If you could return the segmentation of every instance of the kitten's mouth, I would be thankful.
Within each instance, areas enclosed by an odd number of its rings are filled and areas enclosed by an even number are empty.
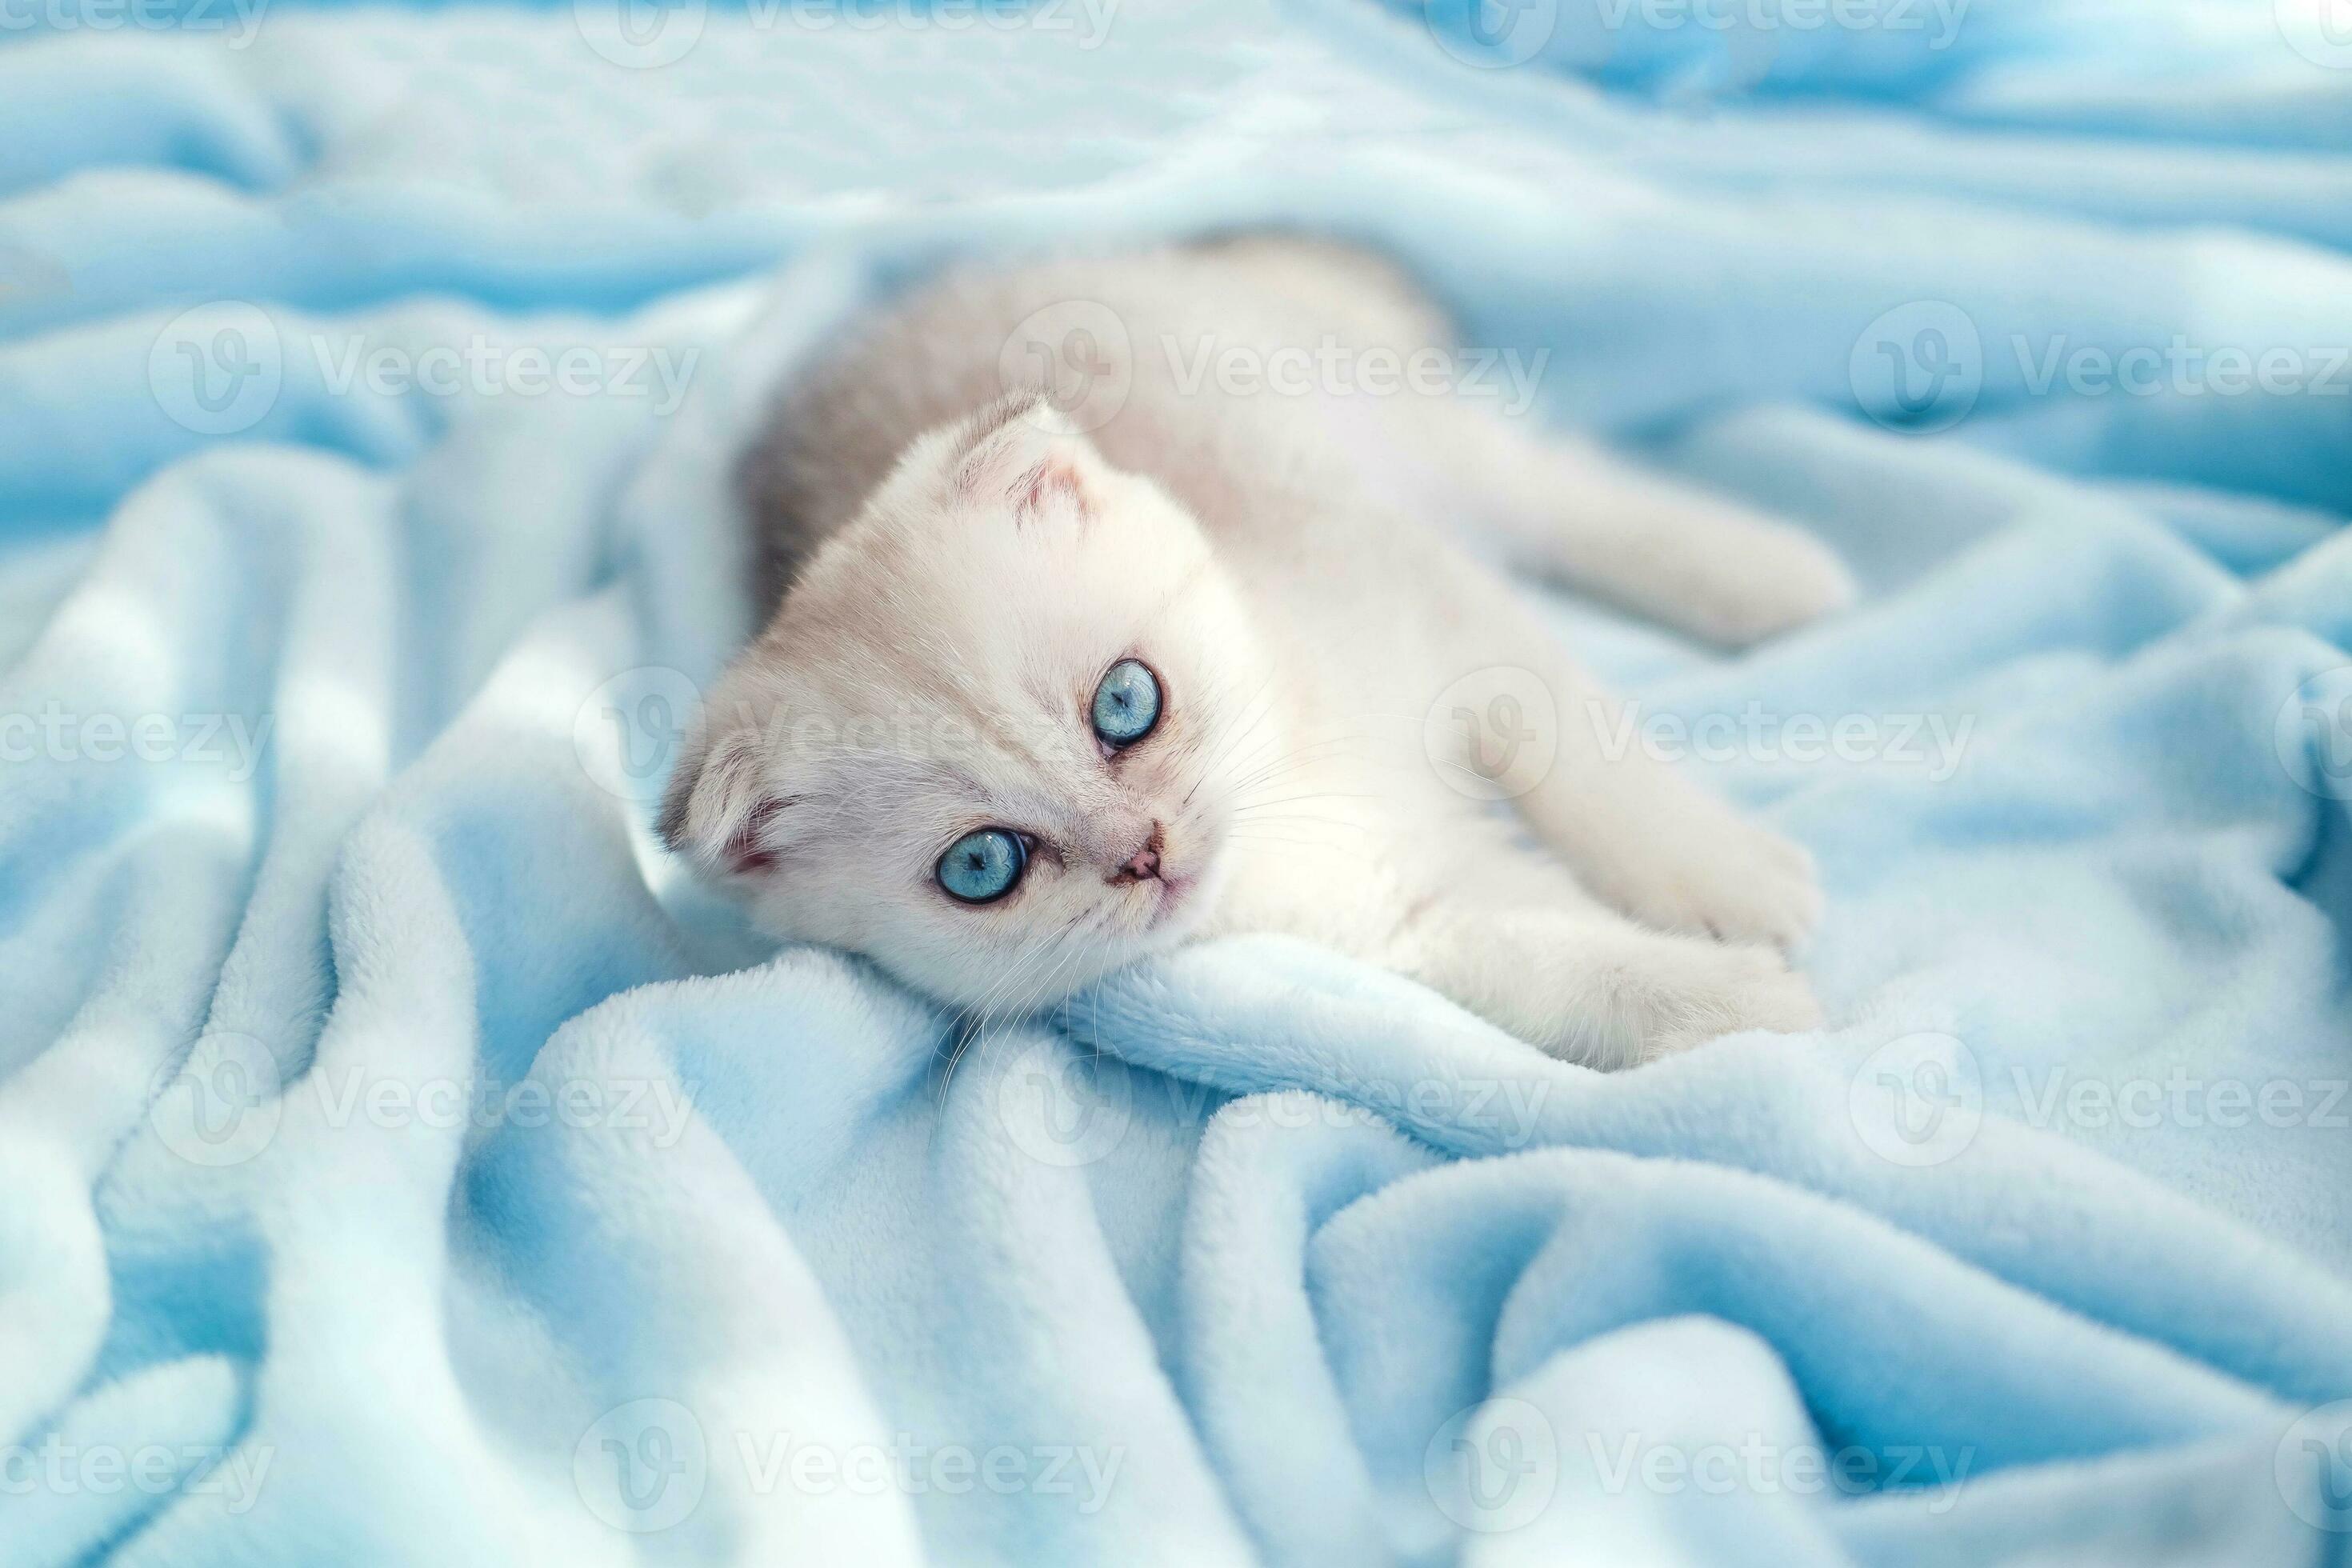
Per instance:
[[[1198,884],[1198,875],[1168,876],[1163,874],[1139,885],[1150,889],[1154,902],[1144,926],[1145,931],[1155,930],[1170,921],[1186,901],[1187,896]]]
[[[1185,897],[1200,880],[1200,877],[1152,877],[1151,887],[1157,889],[1150,924],[1145,929],[1166,924],[1183,902]]]

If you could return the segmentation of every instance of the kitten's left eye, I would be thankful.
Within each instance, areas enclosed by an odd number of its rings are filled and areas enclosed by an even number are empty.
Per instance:
[[[1103,678],[1091,700],[1091,724],[1096,734],[1105,745],[1116,750],[1131,746],[1150,733],[1160,717],[1162,703],[1161,690],[1153,671],[1139,660],[1129,658],[1115,663]]]

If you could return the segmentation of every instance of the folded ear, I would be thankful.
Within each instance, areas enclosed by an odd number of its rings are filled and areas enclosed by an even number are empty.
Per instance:
[[[667,785],[658,832],[666,845],[710,871],[727,875],[745,875],[772,868],[775,857],[766,841],[768,826],[787,802],[768,790],[761,763],[756,730],[744,725],[694,742],[682,755]]]
[[[1082,518],[1093,516],[1102,460],[1084,434],[1047,397],[1034,392],[1020,392],[998,400],[971,416],[958,444],[959,455],[951,460],[951,484],[960,494],[973,499],[1005,499],[1024,513],[1058,504],[1074,508]]]

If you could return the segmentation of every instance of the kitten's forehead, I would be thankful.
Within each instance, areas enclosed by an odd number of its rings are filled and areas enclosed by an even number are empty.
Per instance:
[[[906,637],[860,636],[800,665],[778,737],[791,748],[785,762],[828,793],[900,799],[982,795],[1001,798],[1035,789],[1038,778],[1083,780],[1097,763],[1076,689],[1088,676],[1066,660],[1060,667],[1020,648],[996,627],[986,639],[963,638],[935,624]]]
[[[884,534],[840,563],[845,569],[803,584],[807,591],[784,616],[795,631],[788,656],[828,668],[829,683],[845,690],[877,679],[893,690],[945,707],[961,704],[982,718],[1013,706],[1066,702],[1072,683],[1098,673],[1149,629],[1159,598],[1149,561],[1118,559],[1070,540],[1023,539],[1014,525],[976,519],[964,526],[940,529],[928,542]]]

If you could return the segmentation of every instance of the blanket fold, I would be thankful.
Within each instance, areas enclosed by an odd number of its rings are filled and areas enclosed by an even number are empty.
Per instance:
[[[187,0],[108,32],[58,6],[0,42],[0,1557],[11,1564],[1086,1563],[1867,1564],[2352,1562],[2352,60],[2319,6],[2151,4],[2126,27],[2090,3],[1401,5],[771,7],[696,3],[616,26],[609,6],[217,8]],[[653,840],[652,806],[708,683],[752,626],[731,464],[782,377],[862,306],[954,258],[1189,237],[1279,221],[1383,247],[1454,307],[1467,346],[1537,363],[1536,408],[1818,531],[1865,584],[1853,613],[1731,658],[1535,584],[1527,591],[1630,700],[1622,744],[1656,748],[1812,848],[1829,911],[1808,953],[1831,1023],[1809,1037],[1737,1037],[1617,1078],[1556,1063],[1410,983],[1276,937],[1203,943],[1108,979],[1047,1016],[971,1033],[849,955],[766,945]]]

